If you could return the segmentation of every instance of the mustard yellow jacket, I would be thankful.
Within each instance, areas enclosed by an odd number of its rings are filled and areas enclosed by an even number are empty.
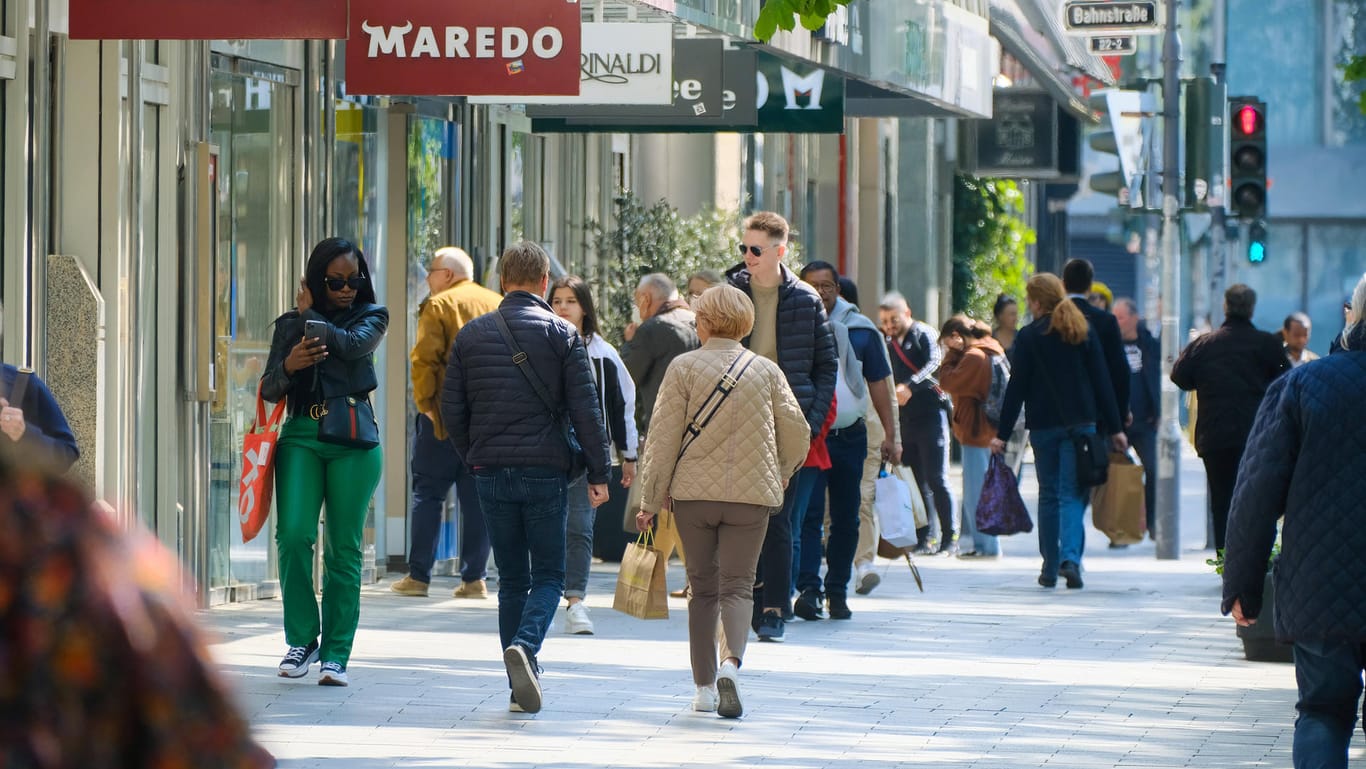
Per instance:
[[[424,300],[419,308],[416,340],[410,356],[414,400],[419,412],[430,414],[434,422],[434,436],[443,441],[447,436],[440,414],[440,394],[447,366],[449,354],[457,334],[470,320],[496,310],[502,299],[500,295],[471,280],[463,279],[447,289]]]

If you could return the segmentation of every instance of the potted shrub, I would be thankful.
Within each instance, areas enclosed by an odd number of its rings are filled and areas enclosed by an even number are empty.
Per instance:
[[[1249,627],[1236,626],[1236,633],[1243,643],[1245,659],[1250,661],[1293,662],[1293,646],[1277,642],[1274,627],[1274,575],[1275,563],[1279,553],[1279,542],[1272,551],[1265,576],[1263,606],[1257,622]],[[1213,566],[1216,573],[1222,575],[1224,564],[1224,554],[1221,549],[1213,559],[1207,559],[1207,564]]]

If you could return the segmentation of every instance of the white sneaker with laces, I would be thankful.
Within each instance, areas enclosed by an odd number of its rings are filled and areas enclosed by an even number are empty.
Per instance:
[[[590,618],[586,605],[581,601],[570,605],[566,608],[565,632],[569,634],[582,635],[594,635],[594,626]]]
[[[717,711],[718,701],[718,692],[715,685],[709,686],[698,686],[692,704],[693,711],[700,712],[713,713]]]
[[[278,667],[278,673],[279,677],[297,678],[305,676],[313,663],[319,659],[319,643],[315,640],[307,646],[290,647]]]
[[[856,580],[856,585],[855,592],[860,595],[866,595],[872,592],[881,582],[881,576],[875,571],[874,567],[865,565],[858,568]]]
[[[329,661],[327,662],[322,662],[318,684],[322,686],[332,686],[345,687],[349,685],[348,677],[345,668],[338,663]]]
[[[717,713],[721,716],[727,718],[740,718],[743,713],[743,706],[738,685],[738,670],[735,664],[730,662],[724,662],[718,672],[716,685],[718,693]]]

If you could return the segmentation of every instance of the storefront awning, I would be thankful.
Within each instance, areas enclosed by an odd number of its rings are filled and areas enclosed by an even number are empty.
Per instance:
[[[1072,78],[1077,75],[1085,75],[1108,85],[1113,84],[1113,75],[1103,61],[1087,52],[1083,44],[1084,38],[1065,35],[1057,18],[1056,5],[1042,0],[991,0],[990,17],[990,33],[999,41],[1003,49],[1020,61],[1038,81],[1039,86],[1052,95],[1065,110],[1086,121],[1094,122],[1096,117],[1073,87]]]

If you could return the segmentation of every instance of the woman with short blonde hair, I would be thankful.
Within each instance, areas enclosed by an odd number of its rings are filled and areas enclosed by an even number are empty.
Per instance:
[[[678,356],[670,365],[659,390],[646,440],[642,502],[636,523],[641,532],[650,528],[660,508],[671,504],[687,557],[686,568],[690,586],[689,627],[692,671],[697,688],[693,709],[735,719],[743,713],[737,679],[750,628],[756,567],[771,516],[780,512],[787,482],[805,460],[811,436],[807,422],[778,365],[745,349],[738,341],[753,330],[754,310],[751,300],[739,289],[723,284],[704,291],[694,307],[701,348]],[[718,619],[722,628],[719,669],[717,642]]]

